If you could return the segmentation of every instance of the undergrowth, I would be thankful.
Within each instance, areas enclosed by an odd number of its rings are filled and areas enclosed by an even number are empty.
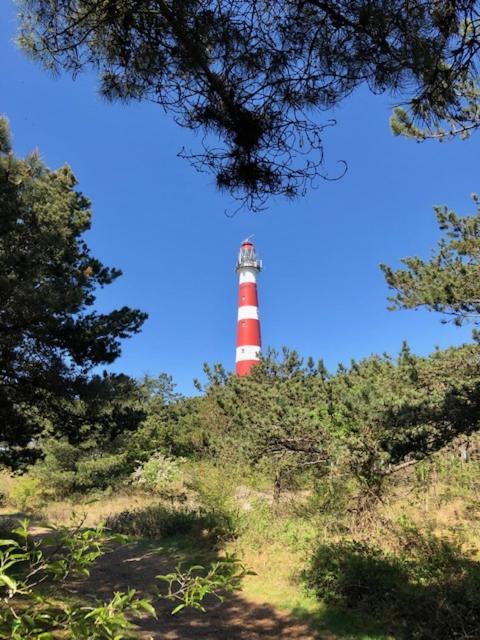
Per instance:
[[[321,601],[373,617],[400,640],[445,640],[477,638],[480,627],[480,564],[457,543],[436,536],[429,532],[421,532],[412,523],[404,522],[397,532],[397,551],[389,551],[360,540],[342,539],[336,542],[318,545],[304,574],[305,583]]]
[[[176,545],[201,562],[219,549],[239,555],[257,575],[246,576],[244,587],[246,599],[268,602],[305,620],[321,632],[336,638],[361,640],[394,638],[400,640],[463,640],[480,637],[480,567],[471,548],[479,522],[479,465],[477,460],[466,462],[446,452],[411,468],[389,484],[381,502],[368,516],[369,526],[359,527],[356,516],[358,487],[352,479],[332,476],[318,480],[309,491],[286,492],[278,504],[273,503],[272,496],[256,478],[212,464],[188,462],[183,466],[185,498],[168,499],[161,493],[127,488],[125,494],[99,495],[95,504],[88,504],[88,496],[83,496],[82,505],[92,515],[92,523],[108,514],[107,525],[112,531],[137,537],[155,544],[161,539],[164,550]],[[28,509],[36,504],[36,492],[42,489],[24,478],[4,478],[4,502]],[[41,511],[61,514],[67,505],[49,502]]]
[[[124,511],[108,518],[106,523],[108,528],[116,532],[138,537],[153,539],[157,539],[174,535],[186,535],[196,542],[216,546],[236,537],[237,533],[236,523],[231,514],[218,511],[210,511],[200,508],[179,507],[174,509],[161,504],[157,504],[142,508]]]

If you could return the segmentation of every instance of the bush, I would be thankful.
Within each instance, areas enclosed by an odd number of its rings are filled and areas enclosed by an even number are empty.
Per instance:
[[[317,530],[314,522],[296,514],[295,509],[288,503],[282,504],[278,507],[269,503],[265,500],[257,497],[251,500],[248,512],[242,519],[242,543],[253,549],[262,550],[265,546],[280,545],[288,548],[296,552],[304,552],[311,547],[312,541],[317,537]]]
[[[307,585],[323,601],[353,609],[365,615],[372,615],[394,634],[395,638],[406,640],[447,640],[477,638],[480,627],[480,563],[464,555],[458,546],[429,534],[422,535],[413,527],[401,530],[399,537],[400,550],[396,553],[387,552],[362,542],[342,541],[329,545],[320,545],[314,553],[304,577]]]
[[[131,477],[131,481],[134,485],[152,492],[161,494],[172,497],[180,493],[183,487],[183,477],[182,470],[183,458],[171,458],[160,452],[156,452],[145,462],[141,464],[136,468]]]
[[[185,507],[176,509],[172,509],[162,505],[153,505],[145,508],[122,512],[107,519],[107,526],[113,531],[129,535],[150,538],[152,539],[182,534],[188,534],[197,542],[202,542],[216,545],[225,541],[236,537],[235,523],[231,521],[228,515],[217,512],[207,511],[201,508],[194,509]]]
[[[225,467],[220,467],[207,463],[195,465],[191,470],[187,484],[188,488],[195,493],[197,499],[204,513],[207,513],[228,525],[228,529],[232,532],[238,533],[242,527],[242,520],[238,502],[235,497],[235,493],[238,483],[238,469],[229,468],[227,474]]]
[[[40,481],[46,492],[56,499],[62,499],[78,493],[83,494],[97,490],[105,490],[122,481],[131,470],[123,453],[101,451],[92,442],[88,447],[85,443],[82,447],[72,445],[65,440],[51,440],[46,441],[42,447],[45,456],[43,460],[35,465],[32,472]]]
[[[310,564],[306,577],[307,584],[325,603],[340,605],[349,608],[373,607],[373,613],[377,606],[389,602],[394,598],[404,576],[401,568],[393,558],[388,558],[382,550],[370,546],[363,542],[343,540],[330,545],[320,545],[311,559]]]
[[[315,480],[313,490],[307,498],[304,504],[297,506],[297,512],[306,519],[313,520],[318,528],[322,530],[326,536],[331,535],[335,537],[347,534],[352,525],[352,517],[358,504],[358,485],[353,477],[331,474]]]
[[[34,511],[42,506],[44,502],[44,494],[40,487],[40,483],[38,479],[29,475],[23,475],[15,479],[10,488],[8,499],[18,510],[26,512]]]
[[[10,499],[10,495],[12,487],[15,481],[15,479],[11,472],[6,469],[0,469],[0,506],[6,506]]]

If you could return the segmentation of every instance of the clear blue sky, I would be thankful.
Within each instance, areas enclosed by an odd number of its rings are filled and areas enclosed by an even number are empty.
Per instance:
[[[229,219],[224,212],[235,207],[227,197],[216,192],[212,176],[198,174],[175,154],[184,144],[194,148],[198,141],[191,133],[181,130],[154,105],[110,105],[98,97],[93,76],[83,76],[75,82],[68,77],[53,79],[14,48],[15,10],[9,0],[0,6],[0,111],[10,118],[16,153],[23,155],[38,146],[45,161],[53,168],[69,162],[80,182],[80,189],[93,201],[93,227],[87,238],[94,254],[109,265],[121,268],[125,275],[98,295],[98,308],[105,311],[125,304],[146,310],[150,315],[141,334],[124,343],[123,354],[111,369],[137,376],[169,371],[185,394],[193,391],[192,379],[201,375],[203,361],[220,361],[229,368],[234,367],[236,316],[236,279],[234,267],[239,242],[251,233],[265,266],[259,282],[263,340],[265,346],[290,346],[305,355],[324,358],[328,367],[377,352],[396,352],[405,338],[417,353],[426,354],[435,348],[468,341],[471,331],[442,324],[434,313],[406,311],[393,313],[386,310],[388,291],[378,265],[382,262],[396,264],[403,255],[428,255],[438,238],[432,204],[448,204],[464,215],[474,210],[468,194],[478,189],[479,136],[465,142],[418,144],[392,137],[388,125],[391,100],[359,91],[334,114],[339,123],[326,137],[327,166],[334,173],[337,160],[346,159],[350,170],[340,182],[320,183],[318,189],[292,204],[274,200],[265,214],[242,212]]]

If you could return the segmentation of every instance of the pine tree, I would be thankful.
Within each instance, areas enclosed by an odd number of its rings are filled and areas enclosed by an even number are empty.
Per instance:
[[[225,189],[254,208],[261,208],[268,196],[282,194],[290,198],[303,193],[311,180],[319,176],[328,177],[323,160],[323,130],[334,123],[321,116],[364,84],[376,93],[388,92],[407,107],[393,118],[394,131],[422,138],[425,130],[438,129],[445,123],[453,133],[465,133],[480,126],[476,72],[478,61],[480,19],[478,1],[449,2],[436,0],[278,0],[271,2],[228,0],[75,0],[20,0],[20,45],[29,55],[55,72],[64,70],[74,75],[89,67],[99,73],[100,92],[110,100],[151,100],[172,114],[180,125],[205,133],[203,149],[188,155],[195,167],[215,173],[218,188]]]
[[[121,275],[120,270],[108,268],[92,256],[82,236],[90,227],[91,214],[89,201],[76,189],[77,181],[68,165],[53,172],[43,164],[36,151],[25,159],[16,158],[10,148],[8,122],[0,118],[0,437],[5,455],[11,456],[14,449],[22,450],[48,425],[61,426],[56,424],[65,412],[69,400],[78,396],[80,386],[84,384],[88,373],[94,366],[113,362],[121,353],[121,340],[139,331],[146,317],[145,313],[124,307],[103,315],[93,310],[96,288],[108,285]]]
[[[475,215],[460,217],[453,211],[444,206],[434,208],[440,230],[444,233],[436,251],[428,261],[415,257],[409,257],[402,260],[406,268],[395,270],[386,265],[381,265],[388,284],[396,293],[388,299],[392,302],[391,310],[424,308],[442,314],[444,322],[451,320],[458,325],[468,322],[479,324],[480,320],[480,200],[478,196],[472,195],[477,211]]]

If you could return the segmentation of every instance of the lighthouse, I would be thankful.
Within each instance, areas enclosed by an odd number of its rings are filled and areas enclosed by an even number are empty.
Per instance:
[[[249,375],[251,369],[259,360],[261,345],[261,339],[256,278],[262,267],[262,262],[257,257],[255,248],[250,239],[246,239],[241,244],[235,271],[239,274],[239,287],[236,356],[236,375],[241,376]]]

